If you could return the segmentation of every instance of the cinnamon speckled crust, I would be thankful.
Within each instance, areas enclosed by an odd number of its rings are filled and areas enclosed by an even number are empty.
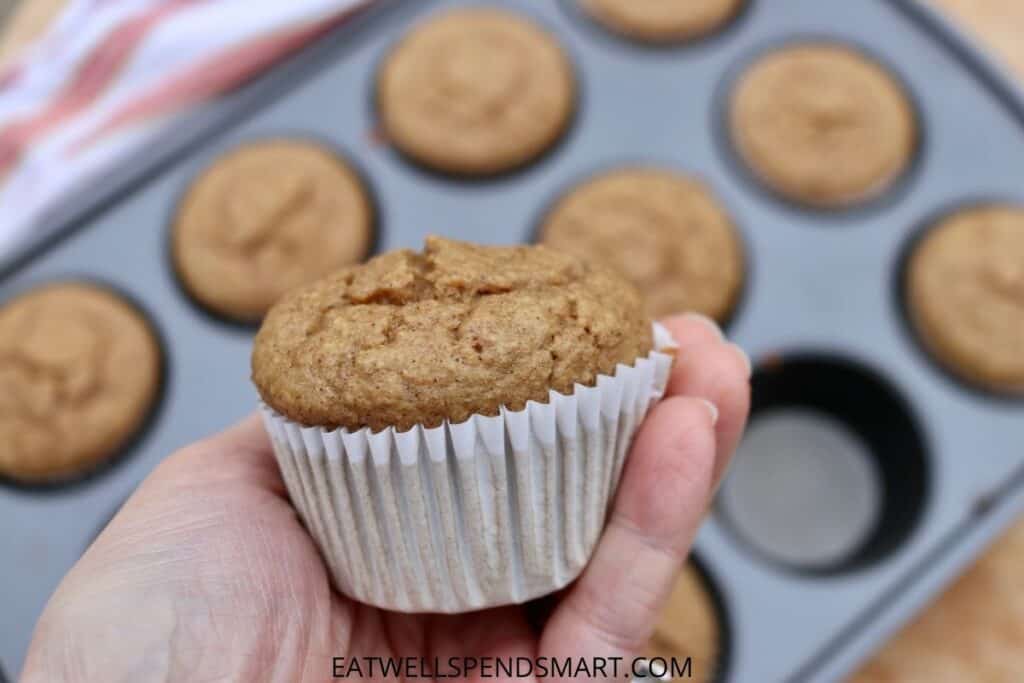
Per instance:
[[[824,208],[838,207],[869,199],[886,189],[910,164],[917,144],[917,125],[914,110],[902,86],[881,66],[849,47],[826,43],[805,43],[776,50],[759,59],[740,79],[732,96],[730,115],[731,136],[740,155],[762,181],[777,192],[797,202]]]
[[[652,168],[624,168],[598,176],[573,190],[558,202],[541,227],[541,240],[550,246],[613,266],[638,286],[646,300],[649,312],[656,317],[686,311],[696,311],[721,321],[727,318],[738,298],[744,278],[744,256],[740,241],[729,217],[708,188],[698,180],[669,171]]]
[[[184,197],[173,226],[173,255],[177,272],[184,286],[198,302],[220,315],[241,321],[258,321],[283,292],[365,258],[373,242],[373,210],[362,180],[339,156],[311,141],[276,139],[249,143],[219,158],[195,182]]]
[[[681,666],[687,657],[692,659],[692,680],[705,683],[715,680],[716,669],[719,664],[721,642],[721,626],[717,608],[703,577],[693,563],[688,563],[684,568],[664,606],[653,636],[648,644],[646,657],[663,657],[667,662],[674,657]]]
[[[388,139],[414,160],[438,170],[463,175],[486,175],[509,170],[536,158],[562,135],[575,109],[575,83],[570,63],[553,36],[522,17],[494,8],[471,8],[452,11],[428,20],[405,37],[386,60],[377,78],[377,100],[383,130]]]
[[[148,323],[131,304],[105,288],[85,283],[59,283],[28,291],[0,306],[0,475],[29,484],[62,479],[87,471],[114,454],[138,430],[157,397],[162,369],[158,341]]]
[[[744,5],[745,0],[680,0],[674,2],[670,0],[579,0],[585,10],[608,29],[639,41],[656,43],[673,42],[696,38],[712,32],[733,18]]]
[[[908,310],[925,343],[938,359],[964,379],[997,391],[1024,394],[1024,208],[1001,205],[990,205],[966,209],[947,217],[930,230],[916,247],[908,263],[907,278]]]
[[[407,430],[417,424],[436,426],[446,419],[458,423],[475,414],[495,415],[502,405],[520,410],[528,399],[546,403],[550,389],[569,394],[575,383],[591,385],[599,374],[612,374],[617,364],[631,364],[652,349],[652,330],[637,289],[613,272],[544,247],[487,247],[430,237],[422,254],[406,250],[393,251],[289,293],[270,311],[256,338],[252,361],[253,379],[264,401],[284,416],[308,426]]]

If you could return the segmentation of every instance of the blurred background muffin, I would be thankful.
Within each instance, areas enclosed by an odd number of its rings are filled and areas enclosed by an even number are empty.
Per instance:
[[[1018,523],[979,562],[969,569],[931,606],[910,623],[854,675],[847,683],[959,683],[970,681],[981,683],[1016,683],[1020,680],[1022,652],[1024,641],[1024,573],[1020,570],[1024,551],[1024,523]]]
[[[199,303],[217,315],[243,322],[256,322],[283,293],[296,286],[363,259],[370,251],[374,235],[374,211],[365,185],[352,166],[335,153],[312,141],[279,139],[248,143],[216,160],[191,186],[179,206],[172,228],[172,249],[175,268],[183,287]]]
[[[684,567],[662,612],[654,634],[649,642],[645,655],[650,658],[659,657],[667,662],[674,658],[680,668],[687,658],[691,658],[692,680],[702,683],[710,683],[715,680],[719,669],[723,639],[723,627],[717,605],[704,576],[691,560]]]
[[[771,189],[796,203],[822,208],[837,208],[869,199],[883,192],[910,165],[917,145],[918,132],[915,111],[901,84],[883,67],[848,46],[825,43],[801,43],[778,49],[762,56],[742,74],[730,98],[729,126],[736,151],[757,177]]]
[[[940,362],[961,378],[992,390],[1024,395],[1024,208],[1005,205],[983,205],[964,209],[942,219],[925,233],[910,256],[906,277],[906,302],[911,319],[925,345]]]
[[[539,236],[543,243],[587,258],[601,260],[616,268],[636,284],[645,297],[650,314],[655,317],[692,310],[723,322],[728,318],[739,298],[744,279],[744,256],[741,242],[728,214],[708,187],[700,180],[672,171],[650,167],[632,167],[619,169],[596,176],[573,189],[558,201],[543,221]]]
[[[128,301],[104,287],[83,282],[68,282],[48,285],[22,293],[0,306],[0,445],[0,476],[23,483],[41,483],[63,480],[88,472],[113,456],[135,435],[156,401],[161,382],[162,360],[158,339],[145,317]]]
[[[486,175],[508,171],[537,158],[563,135],[576,106],[576,84],[569,60],[554,37],[528,20],[497,8],[482,7],[450,11],[429,19],[409,32],[388,56],[377,76],[377,105],[385,137],[406,155],[432,169],[459,175]]]
[[[581,7],[607,29],[638,41],[649,43],[662,43],[681,42],[701,37],[717,30],[734,18],[745,4],[746,0],[686,0],[682,1],[650,0],[578,0]]]

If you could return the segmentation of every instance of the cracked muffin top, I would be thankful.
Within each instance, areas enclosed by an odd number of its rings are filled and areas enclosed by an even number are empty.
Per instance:
[[[619,363],[630,365],[652,349],[652,328],[638,290],[614,271],[542,246],[488,247],[429,236],[423,253],[401,250],[389,252],[286,294],[268,313],[255,340],[252,362],[253,379],[264,402],[288,418],[308,426],[407,430],[418,423],[433,428],[446,419],[456,424],[476,413],[495,416],[502,405],[518,411],[530,400],[545,402],[551,389],[568,394],[575,384],[592,385],[599,374],[612,374]]]

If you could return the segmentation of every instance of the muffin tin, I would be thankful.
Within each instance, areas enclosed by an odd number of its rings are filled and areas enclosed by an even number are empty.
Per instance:
[[[167,250],[169,218],[188,183],[218,155],[246,141],[286,135],[310,136],[342,149],[365,174],[380,209],[377,248],[418,247],[428,231],[490,244],[532,240],[540,212],[575,181],[619,164],[647,162],[696,174],[708,182],[730,211],[744,238],[749,267],[744,295],[728,332],[755,357],[755,413],[779,407],[824,410],[866,441],[878,479],[878,521],[845,553],[809,567],[755,550],[727,510],[717,509],[701,529],[696,550],[721,602],[728,642],[723,681],[832,681],[845,674],[941,588],[1024,507],[1024,404],[965,388],[933,363],[907,325],[900,298],[902,255],[923,222],[940,212],[992,196],[1022,204],[1021,161],[1024,157],[1024,96],[930,10],[910,0],[755,0],[721,33],[688,45],[648,47],[605,33],[568,2],[509,0],[501,5],[532,17],[555,33],[574,62],[580,87],[579,110],[564,140],[537,162],[511,174],[474,182],[424,171],[385,145],[374,129],[373,82],[378,63],[411,25],[441,8],[469,4],[458,0],[383,2],[230,96],[191,116],[143,158],[135,158],[87,196],[64,207],[36,242],[0,266],[0,301],[44,281],[82,277],[106,282],[138,300],[164,335],[167,369],[162,405],[133,446],[108,468],[76,484],[28,490],[7,484],[0,487],[0,578],[0,661],[8,672],[20,669],[34,623],[56,585],[113,510],[165,455],[251,412],[257,399],[247,377],[252,328],[226,324],[197,310],[176,281]],[[916,103],[924,136],[913,168],[899,184],[866,206],[833,212],[799,207],[766,193],[739,164],[720,125],[722,103],[736,74],[765,48],[808,36],[853,44],[895,70]],[[889,406],[896,433],[878,429],[877,405]],[[756,489],[742,504],[759,504]],[[787,476],[772,482],[784,491]]]

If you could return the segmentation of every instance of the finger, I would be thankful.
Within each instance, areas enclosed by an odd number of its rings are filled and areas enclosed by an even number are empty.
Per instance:
[[[628,460],[608,524],[588,566],[552,616],[542,637],[540,653],[551,656],[636,656],[645,645],[691,545],[710,496],[715,445],[713,412],[702,399],[672,396],[657,405],[642,426]]]
[[[725,341],[724,333],[717,323],[709,317],[698,313],[690,312],[664,318],[660,321],[663,326],[667,328],[675,341],[684,349],[693,346]]]
[[[719,417],[715,427],[717,446],[713,479],[716,484],[720,480],[741,437],[747,419],[750,403],[750,366],[745,354],[732,344],[713,342],[681,348],[667,390],[669,395],[693,396],[706,399],[718,407]]]
[[[259,414],[253,413],[238,423],[219,433],[190,445],[167,458],[149,478],[165,484],[181,481],[194,485],[216,481],[228,481],[254,484],[284,496],[284,487],[278,467],[274,459],[270,441]]]
[[[113,528],[117,537],[130,540],[135,539],[135,534],[154,534],[154,524],[166,525],[198,518],[211,513],[221,515],[229,508],[259,500],[269,501],[274,506],[283,505],[286,499],[286,491],[267,436],[258,415],[253,414],[224,431],[185,447],[165,459],[140,485],[119,510],[95,543],[100,543]]]
[[[241,421],[219,433],[203,441],[213,447],[230,449],[238,453],[240,457],[253,457],[263,460],[267,454],[272,454],[269,440],[262,419],[258,413],[252,413]]]

